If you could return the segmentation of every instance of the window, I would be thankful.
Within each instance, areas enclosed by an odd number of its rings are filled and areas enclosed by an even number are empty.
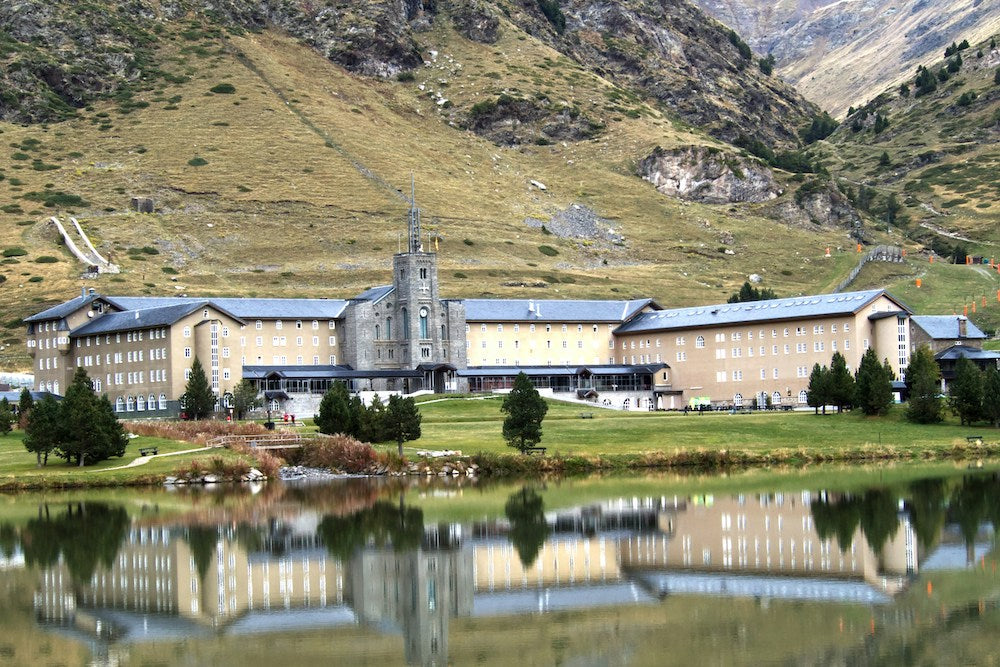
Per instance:
[[[815,341],[814,344],[814,351],[817,352],[822,352],[824,349],[824,342],[822,341]]]
[[[698,336],[695,340],[695,347],[698,348],[704,348],[705,346],[705,338],[702,336]]]
[[[189,369],[185,369],[184,373],[184,377],[185,381],[190,380],[191,374],[191,370]]]
[[[303,343],[303,337],[301,336],[297,336],[296,339],[296,346],[298,347],[302,347]]]
[[[161,393],[159,396],[158,405],[158,409],[162,410],[166,410],[167,406],[167,400],[165,394]]]
[[[844,339],[843,344],[844,342],[844,350],[850,350],[850,340],[848,339]]]
[[[843,325],[843,329],[844,333],[848,333],[850,330],[850,324],[846,322]]]
[[[801,390],[798,394],[798,403],[802,404],[806,404],[807,402],[807,393],[805,390]]]
[[[779,369],[776,367],[772,369],[772,379],[779,379]]]
[[[191,358],[191,348],[189,347],[185,347],[184,350],[184,358]]]
[[[333,330],[336,328],[336,324],[335,320],[329,320],[328,323],[328,329]]]
[[[317,336],[313,336],[312,339],[312,345],[314,346],[318,346],[319,344],[319,337]]]
[[[743,377],[743,371],[741,370],[735,370],[733,371],[732,372],[732,378],[734,382],[738,381],[742,381]]]
[[[418,311],[419,317],[419,333],[421,339],[426,339],[429,337],[428,328],[428,312],[427,308],[423,307]]]
[[[765,380],[767,375],[766,369],[762,368],[760,371],[760,379]]]
[[[743,398],[742,394],[738,393],[734,395],[733,401],[734,407],[741,408],[743,405]]]
[[[719,343],[720,342],[725,342],[726,338],[726,337],[725,333],[717,333],[715,336],[715,342]]]
[[[318,330],[319,328],[319,321],[317,320],[312,320],[311,324],[311,328],[314,330]]]
[[[255,342],[257,347],[261,347],[263,344],[263,337],[261,336],[256,336],[255,338]]]
[[[123,397],[119,397],[116,399],[115,408],[115,412],[125,412],[125,403]]]
[[[278,330],[282,330],[283,326],[283,321],[279,319],[275,321],[275,328]]]
[[[401,310],[403,332],[403,338],[407,340],[410,338],[410,325],[408,317],[408,310],[404,306]]]
[[[182,331],[182,335],[186,338],[191,336],[191,329],[189,326],[185,326]]]
[[[718,359],[725,359],[726,357],[726,351],[724,348],[720,348],[715,350],[716,353],[715,358]]]
[[[535,324],[529,324],[529,332],[534,333],[535,331]]]
[[[686,338],[682,336],[678,336],[675,340],[675,345],[680,346],[682,346],[686,344]]]
[[[303,324],[301,320],[296,320],[295,324],[295,328],[299,330],[302,329]]]
[[[518,333],[519,331],[519,325],[520,324],[516,323],[513,325],[513,329],[514,333]]]
[[[562,324],[561,327],[561,331],[562,333],[566,333],[568,329],[566,324]]]
[[[551,328],[551,324],[547,324],[546,323],[545,328],[546,333],[550,333],[552,329]]]
[[[261,330],[262,328],[262,321],[260,320],[256,320],[255,322],[255,326],[256,330]]]
[[[229,335],[229,328],[227,327],[223,327],[222,330],[222,336],[224,337],[228,337]]]
[[[731,339],[735,341],[740,341],[742,338],[742,333],[740,332],[736,332],[731,335]]]
[[[676,361],[680,362],[685,361],[686,361],[686,352],[684,351],[677,351],[676,354]]]
[[[487,326],[484,322],[482,325],[481,323],[481,331],[482,333],[486,333],[487,331]]]
[[[742,357],[742,348],[732,348],[731,353],[733,358],[738,358]]]
[[[784,328],[783,331],[783,337],[788,337],[789,335],[789,328]]]

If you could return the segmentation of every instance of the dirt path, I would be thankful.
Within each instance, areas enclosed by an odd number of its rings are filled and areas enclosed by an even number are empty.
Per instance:
[[[191,449],[171,452],[160,455],[140,456],[133,460],[127,464],[119,466],[97,470],[91,470],[88,472],[103,472],[123,469],[135,467],[143,465],[155,458],[159,458],[210,450],[214,447],[203,447]]]

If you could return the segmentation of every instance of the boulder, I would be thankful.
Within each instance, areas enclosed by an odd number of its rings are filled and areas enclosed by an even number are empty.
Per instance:
[[[653,184],[658,191],[666,195],[709,204],[726,204],[740,202],[758,203],[775,199],[782,191],[769,168],[758,161],[716,149],[702,146],[688,146],[669,150],[658,147],[638,164],[638,175]]]

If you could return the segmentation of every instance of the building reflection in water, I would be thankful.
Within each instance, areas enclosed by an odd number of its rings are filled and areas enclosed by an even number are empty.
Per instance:
[[[330,517],[309,511],[257,526],[168,526],[132,524],[112,560],[82,580],[64,556],[42,570],[34,607],[39,621],[110,643],[257,633],[364,624],[381,633],[402,635],[407,662],[415,664],[446,664],[451,618],[534,613],[608,605],[655,603],[666,595],[693,594],[877,604],[888,602],[908,585],[931,544],[920,545],[909,511],[895,498],[850,498],[804,493],[715,497],[628,498],[566,511],[544,512],[540,497],[529,488],[512,494],[505,517],[462,525],[425,525],[419,508],[384,501],[347,517]]]

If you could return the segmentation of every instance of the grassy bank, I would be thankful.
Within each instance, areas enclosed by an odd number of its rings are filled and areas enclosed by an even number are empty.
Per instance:
[[[738,414],[624,413],[552,401],[542,429],[546,456],[523,456],[507,446],[501,436],[500,398],[474,399],[452,398],[421,402],[422,437],[403,448],[408,459],[420,462],[419,450],[456,450],[479,465],[481,475],[496,476],[563,474],[660,468],[720,469],[757,466],[920,460],[972,459],[1000,456],[1000,431],[985,426],[963,427],[951,418],[933,426],[907,423],[898,405],[887,417],[873,418],[853,413],[818,415],[807,412]],[[46,467],[37,468],[34,455],[24,450],[21,432],[15,431],[0,439],[0,490],[161,484],[164,477],[196,461],[208,468],[213,459],[237,461],[247,456],[224,449],[189,451],[201,445],[161,437],[141,436],[132,439],[125,456],[81,469],[52,457]],[[157,446],[161,455],[136,467],[122,467],[137,459],[140,447]],[[436,472],[449,463],[449,459],[431,459],[419,464]],[[380,451],[395,451],[395,443],[377,444]],[[968,442],[968,435],[983,435],[983,444]],[[315,430],[311,424],[298,430]],[[584,420],[581,412],[593,415]]]

